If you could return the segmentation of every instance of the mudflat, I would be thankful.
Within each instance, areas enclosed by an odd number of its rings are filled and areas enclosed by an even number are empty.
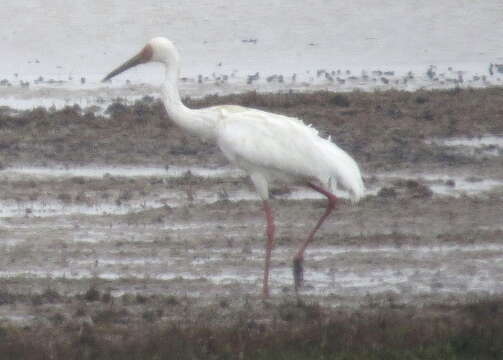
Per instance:
[[[284,325],[292,321],[304,331],[315,325],[332,332],[321,319],[331,319],[344,328],[359,314],[378,327],[377,313],[406,325],[408,315],[447,320],[457,323],[460,312],[495,308],[498,315],[503,286],[503,227],[501,222],[503,186],[503,89],[497,88],[405,92],[298,93],[246,94],[185,99],[188,106],[201,107],[222,104],[237,104],[298,117],[333,139],[360,163],[367,188],[366,198],[353,206],[341,191],[339,206],[305,254],[305,286],[297,297],[293,289],[291,262],[293,254],[323,211],[325,200],[306,189],[274,184],[272,204],[278,220],[278,242],[272,258],[271,298],[265,305],[260,297],[265,239],[265,227],[261,204],[245,174],[229,166],[217,147],[185,134],[168,120],[159,100],[147,97],[130,106],[116,103],[108,107],[105,117],[75,106],[55,111],[42,108],[19,112],[5,107],[0,110],[0,249],[0,318],[6,327],[29,326],[35,338],[40,326],[57,330],[67,325],[76,339],[110,329],[168,327],[177,324],[186,329],[200,321],[213,332],[223,324],[250,327],[269,333],[275,325],[288,338]],[[433,338],[424,321],[419,334]],[[181,333],[188,339],[196,339],[195,332]],[[475,310],[473,304],[487,304]]]

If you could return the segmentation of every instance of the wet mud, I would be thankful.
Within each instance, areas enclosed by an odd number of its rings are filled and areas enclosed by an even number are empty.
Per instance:
[[[4,108],[0,113],[0,248],[3,255],[0,260],[0,318],[9,322],[33,323],[59,314],[72,319],[81,300],[92,290],[99,294],[96,307],[113,300],[124,303],[130,317],[141,317],[146,308],[134,299],[129,306],[126,299],[155,298],[156,307],[165,302],[190,304],[190,309],[203,309],[223,301],[231,307],[249,301],[260,310],[265,230],[261,203],[244,173],[229,167],[217,147],[182,133],[166,116],[158,99],[146,98],[130,106],[115,102],[103,117],[75,106],[59,110],[38,109],[20,112]],[[406,92],[282,94],[246,94],[185,100],[192,107],[234,103],[298,117],[317,128],[325,136],[331,134],[339,145],[353,155],[361,165],[368,190],[364,199],[354,206],[341,191],[337,211],[320,230],[305,259],[305,287],[298,293],[301,299],[333,308],[342,307],[356,308],[382,302],[412,306],[464,303],[474,298],[502,295],[503,226],[501,222],[503,186],[503,142],[503,92],[499,87],[486,89]],[[271,303],[278,304],[295,297],[291,268],[293,254],[322,214],[326,201],[307,189],[274,184],[272,205],[277,219],[278,242],[272,257]],[[177,317],[177,313],[166,310],[161,317]],[[33,306],[33,302],[42,301],[44,307]],[[229,311],[225,305],[216,312]]]

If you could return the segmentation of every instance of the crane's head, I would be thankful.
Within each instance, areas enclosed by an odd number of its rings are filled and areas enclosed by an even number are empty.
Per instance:
[[[171,64],[177,64],[179,57],[177,50],[171,41],[163,37],[155,37],[148,42],[139,53],[118,67],[107,75],[102,81],[104,82],[109,80],[113,77],[137,65],[152,62],[161,62],[167,66]]]

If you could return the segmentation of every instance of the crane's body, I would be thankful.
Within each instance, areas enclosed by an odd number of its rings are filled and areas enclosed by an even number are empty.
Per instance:
[[[226,157],[231,163],[247,172],[264,204],[267,222],[267,240],[263,291],[264,297],[269,295],[268,283],[271,251],[274,243],[274,223],[271,210],[268,203],[270,182],[275,181],[306,185],[328,197],[329,205],[325,213],[298,252],[294,258],[294,273],[296,289],[302,282],[302,265],[304,250],[313,239],[314,234],[335,206],[334,191],[338,185],[350,193],[353,201],[357,201],[364,195],[364,186],[358,165],[349,155],[328,139],[321,138],[314,128],[306,125],[299,119],[236,105],[222,105],[201,109],[189,109],[182,103],[178,90],[177,83],[179,71],[179,55],[173,44],[165,38],[153,38],[140,53],[105,77],[105,81],[133,66],[150,61],[162,62],[166,68],[166,79],[162,86],[163,102],[170,119],[188,132],[216,143]]]
[[[225,107],[221,110],[223,123],[219,127],[217,142],[220,148],[230,162],[243,169],[251,176],[258,193],[263,200],[267,199],[269,194],[267,184],[272,181],[277,180],[286,183],[305,184],[311,181],[316,181],[333,192],[338,185],[349,191],[355,201],[363,195],[364,188],[359,169],[354,160],[336,145],[329,140],[320,137],[315,129],[307,126],[298,119],[266,112],[243,108],[242,112],[228,113]]]

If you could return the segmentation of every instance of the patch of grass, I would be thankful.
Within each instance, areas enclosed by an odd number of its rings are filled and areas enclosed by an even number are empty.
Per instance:
[[[124,308],[109,308],[97,311],[93,317],[93,321],[97,324],[125,324],[129,322],[128,315],[128,311]]]
[[[320,130],[322,134],[335,136],[337,143],[368,167],[394,163],[404,166],[426,161],[447,165],[453,160],[441,156],[432,146],[424,143],[424,139],[430,137],[461,136],[474,136],[482,134],[501,134],[503,130],[503,88],[465,89],[406,92],[397,90],[368,92],[356,91],[342,94],[326,91],[307,93],[262,93],[252,92],[222,96],[211,95],[201,99],[185,98],[188,107],[199,108],[224,104],[233,104],[251,107],[300,118]],[[129,105],[118,102],[107,107],[107,117],[84,114],[79,107],[69,107],[57,111],[40,108],[15,114],[0,111],[0,148],[2,152],[2,164],[18,163],[65,162],[69,163],[166,164],[166,154],[170,154],[169,161],[171,165],[178,159],[183,159],[184,164],[220,160],[215,158],[219,152],[215,146],[183,132],[168,118],[160,100],[148,97]]]
[[[0,326],[0,351],[3,359],[93,359],[97,360],[160,359],[257,359],[261,360],[292,359],[296,360],[319,359],[350,360],[401,359],[497,359],[503,357],[503,298],[474,301],[464,305],[439,305],[426,308],[415,308],[411,306],[350,309],[327,308],[314,303],[284,301],[278,304],[270,304],[259,309],[246,304],[239,308],[224,306],[222,316],[188,315],[187,321],[161,319],[162,315],[171,316],[169,308],[144,310],[140,320],[131,322],[129,310],[122,307],[109,307],[93,312],[92,321],[78,326],[65,325],[69,321],[60,314],[56,314],[50,324],[25,327],[6,325]],[[220,307],[215,303],[207,311]],[[232,309],[232,314],[224,314]]]
[[[101,295],[100,291],[93,286],[91,286],[86,292],[83,296],[83,299],[88,302],[99,301],[101,297]]]
[[[48,288],[44,292],[40,294],[36,294],[31,296],[31,301],[33,305],[52,304],[56,303],[61,302],[63,297],[56,291],[52,289]]]

